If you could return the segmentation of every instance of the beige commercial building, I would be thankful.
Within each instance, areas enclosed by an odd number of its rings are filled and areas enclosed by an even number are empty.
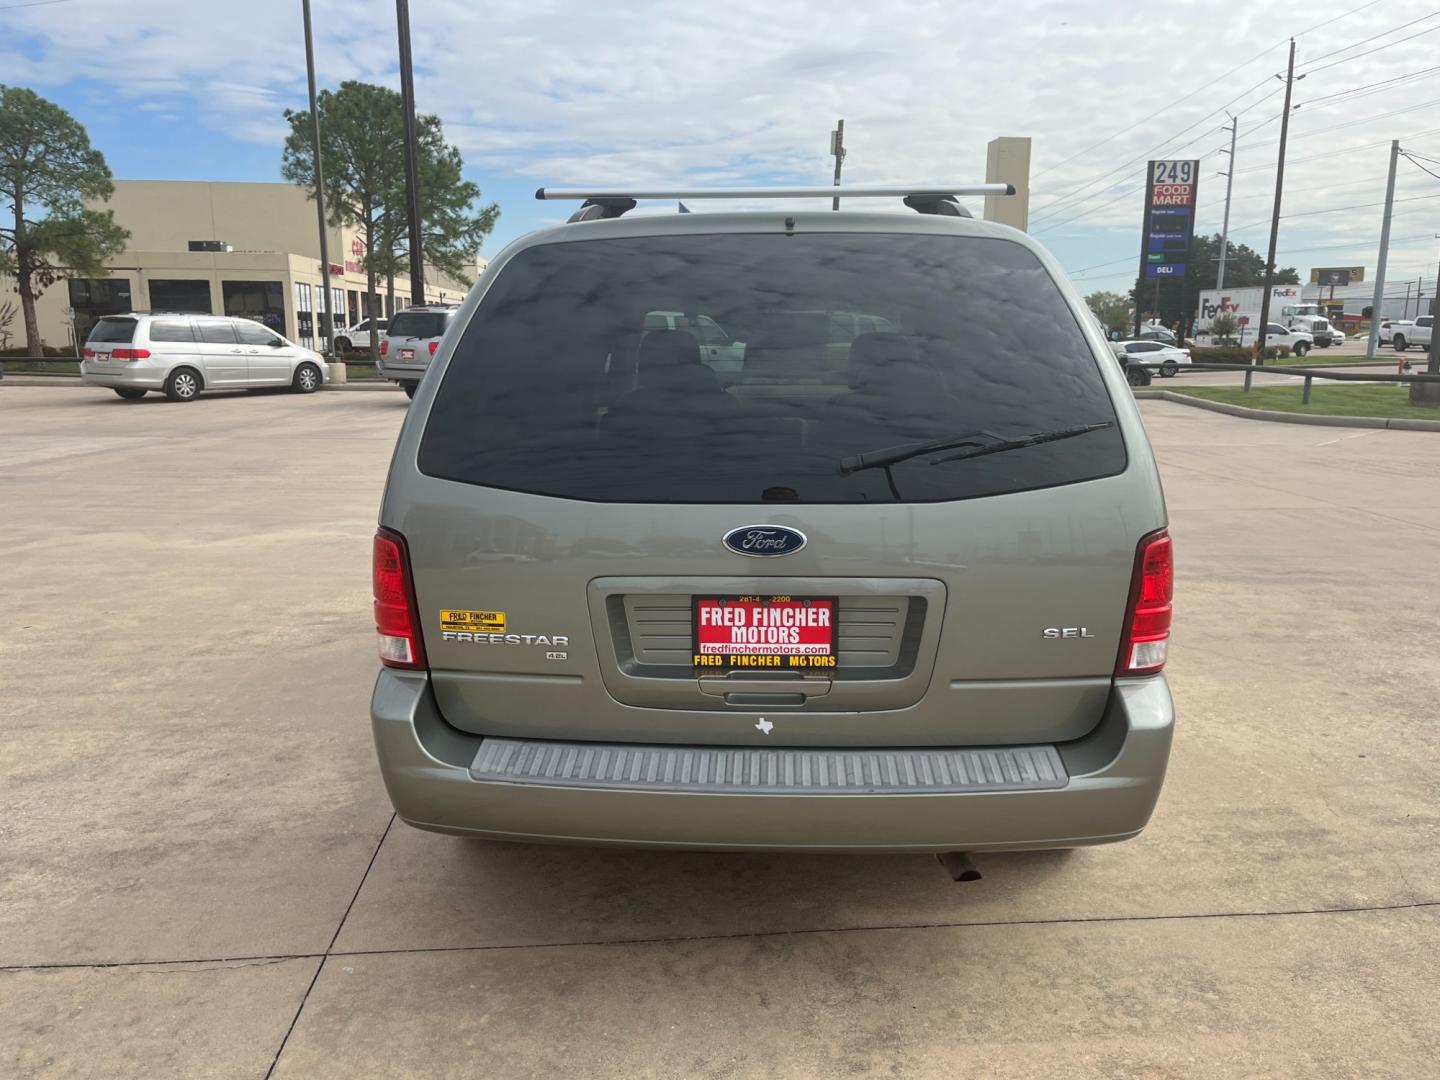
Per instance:
[[[46,345],[70,350],[100,316],[131,311],[178,311],[235,315],[255,318],[300,344],[319,348],[323,294],[316,210],[303,188],[283,183],[117,180],[113,198],[103,205],[130,234],[127,250],[108,262],[108,277],[61,280],[48,288],[36,302],[40,331]],[[365,316],[364,234],[350,225],[327,229],[336,330],[356,323]],[[427,303],[457,302],[464,298],[469,284],[440,275],[427,266]],[[17,312],[8,327],[11,347],[25,344],[14,279],[0,276],[0,308],[10,301]],[[395,308],[410,304],[408,272],[396,280]],[[378,286],[380,308],[387,309],[383,279]],[[485,265],[477,257],[475,274]]]

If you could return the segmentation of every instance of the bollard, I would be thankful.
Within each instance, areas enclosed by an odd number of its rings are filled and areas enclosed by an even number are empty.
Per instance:
[[[1247,369],[1245,373],[1244,386],[1244,392],[1248,393],[1251,389],[1253,377],[1253,369]]]
[[[1302,394],[1302,405],[1310,405],[1311,397],[1312,377],[1307,374],[1304,379]]]

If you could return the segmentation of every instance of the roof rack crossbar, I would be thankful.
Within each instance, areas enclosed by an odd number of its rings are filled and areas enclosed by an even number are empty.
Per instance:
[[[854,198],[901,198],[906,205],[922,213],[968,217],[972,215],[956,201],[956,196],[1005,196],[1017,194],[1014,186],[1007,183],[984,183],[980,184],[927,185],[915,184],[880,187],[858,186],[724,188],[698,189],[618,189],[610,190],[539,188],[536,192],[537,200],[582,200],[582,207],[570,218],[570,222],[616,218],[634,208],[638,200]]]

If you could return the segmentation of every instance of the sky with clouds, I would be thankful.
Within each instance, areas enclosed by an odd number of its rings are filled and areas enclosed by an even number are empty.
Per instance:
[[[1261,4],[1141,3],[1128,0],[875,0],[583,3],[578,0],[410,0],[418,107],[440,115],[471,176],[503,212],[486,252],[531,229],[562,220],[569,208],[532,199],[538,184],[675,182],[706,185],[829,183],[828,134],[838,116],[846,120],[846,181],[860,183],[983,179],[986,142],[1000,134],[1032,137],[1032,228],[1085,288],[1129,288],[1138,252],[1144,161],[1150,157],[1200,157],[1198,229],[1218,232],[1223,209],[1227,109],[1240,117],[1231,238],[1263,250],[1273,189],[1287,38],[1296,34],[1298,71],[1278,259],[1281,265],[1363,265],[1373,272],[1391,138],[1423,160],[1400,160],[1390,279],[1436,278],[1440,198],[1440,174],[1440,13],[1429,0],[1268,0]],[[29,86],[77,115],[120,178],[278,180],[284,109],[307,104],[300,0],[0,0],[0,83]],[[313,0],[320,85],[359,78],[397,87],[394,4],[387,0]]]

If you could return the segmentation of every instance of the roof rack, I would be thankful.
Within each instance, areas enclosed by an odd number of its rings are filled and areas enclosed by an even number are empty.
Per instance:
[[[845,198],[901,198],[905,205],[921,213],[965,217],[973,216],[957,202],[956,196],[1004,196],[1017,194],[1014,186],[1006,182],[962,185],[909,185],[878,187],[835,186],[827,187],[766,187],[744,188],[612,190],[538,188],[536,200],[582,200],[582,206],[569,218],[570,222],[618,218],[636,206],[638,200],[752,199]]]

